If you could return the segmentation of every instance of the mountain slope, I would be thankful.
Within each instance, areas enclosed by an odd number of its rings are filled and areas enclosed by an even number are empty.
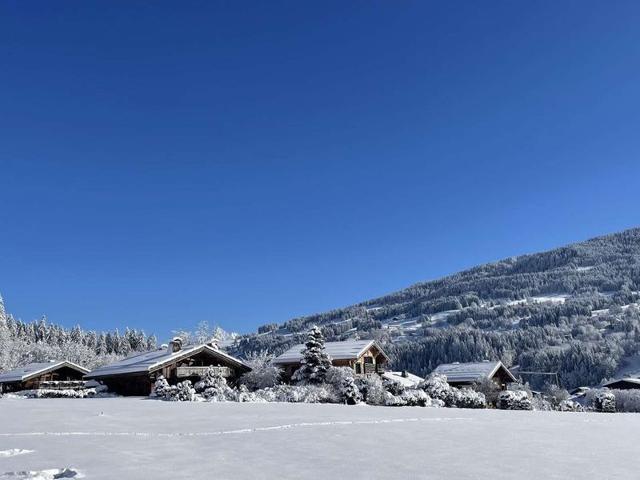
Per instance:
[[[385,296],[333,311],[290,320],[281,325],[267,325],[260,328],[258,333],[240,338],[233,348],[238,355],[265,349],[277,354],[302,338],[311,325],[320,325],[329,339],[342,339],[355,336],[376,338],[383,342],[393,357],[395,368],[406,368],[423,375],[442,362],[501,358],[511,364],[519,364],[526,371],[557,372],[565,387],[598,382],[615,374],[627,357],[638,353],[640,342],[640,229],[637,228],[540,253],[515,257],[479,266],[441,279],[421,283]],[[541,374],[526,379],[537,386],[550,377]]]

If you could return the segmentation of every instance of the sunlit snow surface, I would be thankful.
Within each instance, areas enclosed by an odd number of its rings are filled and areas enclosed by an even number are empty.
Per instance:
[[[640,428],[640,414],[584,414],[549,412],[517,412],[478,410],[292,404],[174,403],[137,398],[79,399],[25,399],[3,398],[0,402],[0,452],[31,451],[27,454],[0,456],[0,478],[73,478],[110,479],[244,478],[251,479],[366,479],[389,478],[512,479],[569,478],[578,473],[589,478],[636,478],[636,468],[631,460],[637,453],[636,439]],[[24,475],[42,471],[42,477]]]

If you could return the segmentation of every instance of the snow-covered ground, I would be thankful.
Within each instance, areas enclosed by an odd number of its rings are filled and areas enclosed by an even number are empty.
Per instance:
[[[500,411],[298,404],[174,403],[138,398],[20,400],[0,398],[0,451],[9,453],[0,457],[0,478],[34,478],[7,472],[44,472],[39,478],[135,479],[219,478],[281,479],[474,478],[513,479],[567,478],[577,473],[588,478],[636,478],[636,468],[632,460],[637,452],[635,439],[640,428],[640,414],[615,414]]]

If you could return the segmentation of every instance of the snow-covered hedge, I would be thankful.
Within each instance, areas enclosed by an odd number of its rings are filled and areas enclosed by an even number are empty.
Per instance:
[[[91,389],[36,389],[32,390],[24,390],[16,393],[17,396],[22,396],[28,398],[90,398],[96,396],[96,389]]]
[[[384,387],[382,379],[377,375],[374,376],[362,377],[355,380],[363,396],[363,401],[370,405],[385,405],[385,395],[387,392]]]
[[[459,389],[456,394],[455,405],[459,408],[466,408],[479,409],[486,408],[486,402],[485,397],[483,393],[474,391],[473,389]]]
[[[424,391],[427,395],[433,399],[441,401],[446,407],[469,408],[486,408],[486,400],[484,394],[470,389],[459,389],[451,386],[447,381],[447,376],[440,374],[433,374],[418,385],[418,388]]]
[[[504,391],[499,394],[497,404],[497,408],[505,410],[533,410],[533,405],[532,400],[527,391],[521,390],[517,390],[515,391]]]
[[[609,390],[614,395],[615,399],[616,410],[619,412],[640,412],[640,390],[632,389],[627,390]]]
[[[565,412],[584,412],[584,409],[582,405],[577,402],[570,400],[567,399],[560,402],[559,406],[559,410]]]
[[[612,391],[607,389],[592,389],[586,394],[587,404],[595,411],[605,413],[616,413],[616,397]]]
[[[273,387],[259,390],[254,393],[258,401],[275,402],[308,403],[339,403],[339,400],[334,389],[326,384],[316,385],[288,385],[283,384]]]

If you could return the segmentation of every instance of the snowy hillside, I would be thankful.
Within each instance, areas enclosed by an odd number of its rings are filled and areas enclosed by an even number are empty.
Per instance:
[[[500,359],[511,365],[518,364],[531,371],[558,372],[565,387],[597,383],[614,375],[627,358],[640,352],[640,229],[634,229],[541,253],[510,258],[481,266],[437,280],[421,283],[389,295],[337,310],[261,327],[258,334],[241,337],[233,347],[237,355],[265,349],[279,354],[299,339],[314,324],[321,325],[328,339],[375,338],[381,341],[392,355],[395,369],[408,369],[423,376],[442,362]],[[541,378],[530,378],[530,383],[539,386]]]

